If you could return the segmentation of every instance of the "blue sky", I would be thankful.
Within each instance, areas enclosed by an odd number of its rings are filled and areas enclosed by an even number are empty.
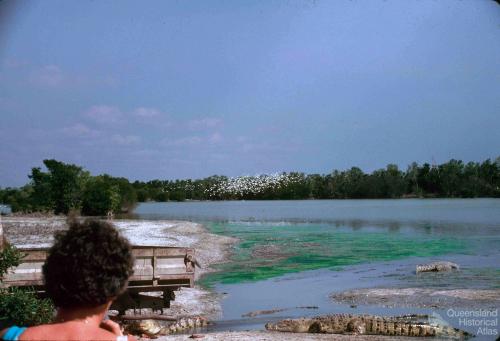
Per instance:
[[[479,161],[500,156],[500,6],[489,0],[451,1],[272,1],[18,1],[0,0],[0,187],[24,185],[31,167],[39,166],[46,157],[82,165],[94,174],[106,173],[134,180],[196,178],[217,174],[236,175],[292,171],[320,173],[357,166],[368,172],[394,162],[404,168],[412,161],[441,163],[451,158]]]

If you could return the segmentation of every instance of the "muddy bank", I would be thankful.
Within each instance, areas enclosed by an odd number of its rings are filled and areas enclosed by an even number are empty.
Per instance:
[[[30,217],[8,216],[6,217],[2,217],[2,222],[5,238],[12,244],[19,248],[48,247],[52,244],[54,232],[66,229],[66,219],[62,217]]]
[[[339,293],[335,293],[330,296],[333,300],[342,303],[357,305],[377,305],[387,307],[405,307],[436,308],[465,307],[470,309],[479,308],[487,309],[489,308],[494,309],[500,307],[500,289],[493,289],[489,290],[479,289],[451,289],[447,290],[427,288],[366,288],[343,291]]]
[[[196,269],[195,275],[196,279],[206,273],[213,271],[211,266],[225,262],[229,259],[232,246],[238,241],[234,238],[210,234],[203,225],[191,222],[177,221],[116,220],[111,221],[133,245],[170,246],[195,248],[195,257],[202,267]],[[2,218],[4,232],[8,241],[19,248],[48,247],[53,243],[53,233],[67,229],[66,219],[62,217],[27,217],[9,216]],[[176,292],[176,299],[171,304],[171,308],[164,309],[164,313],[172,316],[203,315],[210,319],[215,319],[221,315],[220,296],[197,286],[193,288],[183,288]]]
[[[245,331],[241,332],[222,332],[206,334],[200,334],[204,337],[197,339],[204,341],[214,341],[218,340],[231,341],[289,341],[316,340],[354,341],[403,340],[413,341],[414,340],[422,340],[422,338],[406,337],[395,337],[368,335],[350,335],[322,334],[285,333],[275,332],[252,331]],[[160,337],[155,340],[162,341],[170,341],[193,340],[189,335],[178,335],[174,336],[168,336]],[[431,338],[434,340],[441,340],[438,338]]]

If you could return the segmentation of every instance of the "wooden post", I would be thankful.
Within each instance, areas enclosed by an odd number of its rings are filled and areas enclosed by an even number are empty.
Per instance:
[[[175,300],[175,293],[173,289],[168,289],[163,291],[163,298],[162,296],[163,302],[163,307],[166,308],[170,308],[170,302],[173,300]]]

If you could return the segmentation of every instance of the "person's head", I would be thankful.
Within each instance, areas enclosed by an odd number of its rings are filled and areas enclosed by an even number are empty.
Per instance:
[[[70,222],[69,230],[60,232],[55,235],[55,242],[49,251],[46,261],[43,267],[43,274],[47,293],[57,307],[63,308],[90,307],[102,305],[111,301],[124,291],[129,277],[133,271],[133,258],[129,242],[119,234],[113,226],[106,222],[95,220],[87,220],[82,223],[75,221]]]

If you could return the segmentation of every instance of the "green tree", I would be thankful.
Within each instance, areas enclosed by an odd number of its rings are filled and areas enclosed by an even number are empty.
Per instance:
[[[460,194],[461,197],[475,197],[479,196],[482,191],[483,183],[479,176],[479,164],[474,162],[469,162],[464,166],[463,173],[463,179]]]
[[[393,164],[389,164],[386,168],[385,177],[385,181],[387,189],[387,194],[386,192],[387,197],[394,198],[399,198],[405,193],[406,187],[406,182],[403,174],[399,169],[397,165]]]
[[[12,212],[26,212],[37,211],[37,209],[33,207],[31,198],[33,191],[32,187],[30,185],[26,185],[20,188],[7,188],[3,190],[0,190],[0,203],[10,205]]]
[[[31,176],[30,174],[29,177],[31,180],[33,191],[31,198],[33,208],[37,211],[53,211],[55,207],[55,202],[54,195],[52,191],[51,178],[50,174],[46,172],[42,172],[40,168],[32,168]]]
[[[341,177],[340,188],[344,198],[361,198],[365,197],[366,193],[364,186],[366,182],[365,179],[366,175],[360,168],[356,167],[352,167],[349,171],[342,172]]]
[[[406,192],[410,194],[414,194],[418,196],[422,196],[422,190],[419,186],[418,181],[419,167],[417,163],[413,162],[412,164],[408,166],[405,176],[407,185],[407,189]]]
[[[317,174],[307,175],[307,181],[309,186],[310,192],[309,196],[312,198],[321,199],[325,199],[329,197],[329,193],[327,183],[328,179],[324,176]]]
[[[103,180],[109,183],[114,186],[118,191],[120,203],[119,201],[119,211],[128,211],[132,210],[135,205],[137,201],[137,194],[136,190],[132,184],[125,178],[119,177],[113,177],[109,175],[105,174],[100,176]]]
[[[121,200],[119,192],[119,188],[117,185],[113,184],[109,177],[103,176],[98,176],[90,179],[87,183],[83,193],[82,208],[82,214],[91,216],[98,215],[105,215],[111,212],[116,212],[120,210],[120,204]]]
[[[448,162],[443,164],[438,167],[442,191],[441,195],[448,197],[455,197],[461,192],[462,180],[464,168],[463,162],[460,160],[455,160],[453,159]]]
[[[80,208],[81,200],[81,196],[85,182],[89,179],[89,174],[80,167],[72,164],[66,164],[62,162],[51,159],[42,161],[49,172],[42,172],[40,168],[33,168],[30,177],[31,178],[34,192],[32,197],[34,206],[38,209],[53,210],[57,214],[61,213],[66,214],[72,209],[76,209]]]
[[[424,163],[422,167],[418,171],[417,181],[419,186],[423,191],[427,195],[435,196],[440,193],[441,185],[438,168],[427,163]]]

